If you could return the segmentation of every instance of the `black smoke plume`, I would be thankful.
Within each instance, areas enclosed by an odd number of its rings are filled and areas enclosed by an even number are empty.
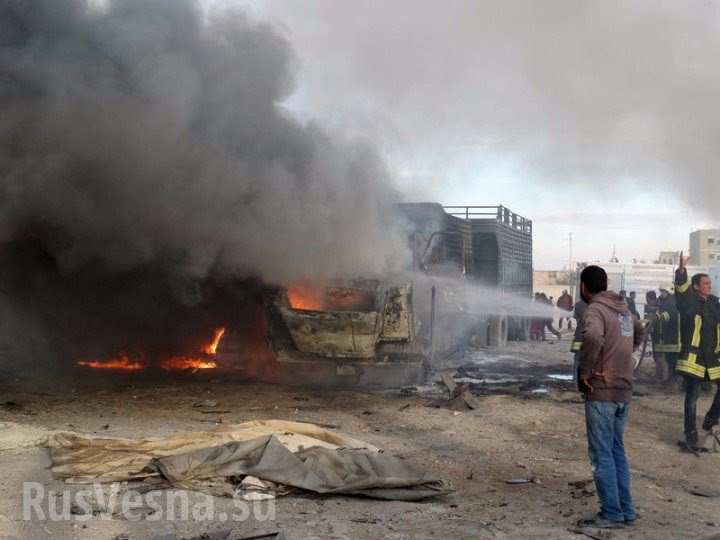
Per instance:
[[[337,140],[316,126],[300,124],[281,105],[293,89],[294,55],[285,38],[269,25],[253,21],[237,10],[205,13],[194,0],[111,0],[99,6],[82,0],[2,0],[0,7],[0,238],[1,338],[7,359],[111,354],[132,344],[161,348],[194,335],[258,302],[260,281],[278,283],[297,277],[371,274],[384,271],[397,257],[401,241],[386,229],[387,208],[395,199],[382,163],[369,145]]]

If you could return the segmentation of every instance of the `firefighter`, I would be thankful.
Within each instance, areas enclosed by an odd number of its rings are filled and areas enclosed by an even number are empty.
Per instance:
[[[711,294],[712,286],[710,277],[706,274],[696,274],[689,281],[684,259],[681,253],[681,260],[675,276],[676,301],[680,316],[681,351],[675,369],[686,377],[686,389],[684,415],[685,446],[692,451],[698,449],[698,435],[696,421],[697,402],[703,381],[707,380],[717,382],[717,388],[713,402],[703,421],[702,429],[709,433],[718,422],[720,415],[720,303],[717,297]]]
[[[666,380],[668,371],[668,367],[665,361],[665,356],[657,351],[657,338],[660,332],[659,304],[657,295],[655,291],[651,290],[646,293],[646,301],[644,311],[644,319],[648,322],[646,327],[652,338],[653,350],[653,357],[655,364],[656,378],[662,382]]]
[[[664,382],[672,382],[673,377],[681,347],[681,333],[680,316],[671,284],[660,285],[660,295],[658,300],[657,321],[653,330],[653,349],[656,357],[661,357],[666,368]]]

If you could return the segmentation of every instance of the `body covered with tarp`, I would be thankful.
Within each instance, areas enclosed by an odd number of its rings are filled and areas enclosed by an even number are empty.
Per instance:
[[[325,494],[349,494],[396,500],[417,500],[449,493],[452,489],[445,483],[401,460],[381,453],[378,448],[364,442],[305,423],[268,420],[223,426],[211,431],[185,434],[159,439],[124,439],[91,437],[67,433],[52,434],[46,441],[51,453],[53,474],[72,483],[111,482],[144,482],[156,487],[171,487],[196,490],[218,495],[231,495],[244,478],[253,477],[265,482],[267,486],[277,486],[276,492],[281,493],[294,488]]]

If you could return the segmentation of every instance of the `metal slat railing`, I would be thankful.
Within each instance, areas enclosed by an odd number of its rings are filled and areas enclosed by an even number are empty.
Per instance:
[[[443,206],[444,209],[449,215],[467,220],[494,220],[509,227],[527,234],[532,234],[532,221],[521,216],[501,205],[495,206]]]

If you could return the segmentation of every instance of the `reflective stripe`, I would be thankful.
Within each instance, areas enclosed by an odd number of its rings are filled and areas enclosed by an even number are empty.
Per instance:
[[[581,341],[573,341],[571,347],[571,352],[577,352],[581,350],[582,348],[583,342]]]
[[[702,323],[702,317],[699,315],[695,315],[695,322],[692,340],[691,342],[691,346],[696,348],[700,346],[701,333]]]
[[[710,380],[715,380],[720,379],[720,366],[718,367],[708,368],[708,373]]]
[[[661,313],[659,318],[664,321],[669,321],[670,319],[670,313],[668,312],[663,312]]]
[[[680,285],[676,285],[676,291],[682,294],[683,293],[687,292],[689,288],[691,283],[689,279],[686,282]]]
[[[676,353],[681,352],[681,344],[659,344],[653,346],[654,351],[659,352],[665,352]]]
[[[717,325],[717,330],[716,345],[715,352],[716,354],[720,353],[720,324]]]
[[[697,364],[697,355],[691,353],[686,360],[678,360],[676,367],[676,371],[684,372],[702,378],[704,378],[706,370],[704,366]]]
[[[681,352],[682,348],[682,343],[681,326],[678,315],[677,328],[677,342],[670,344],[662,344],[654,345],[653,349],[658,352],[664,352],[677,353]],[[720,350],[720,323],[718,326],[718,347]]]

